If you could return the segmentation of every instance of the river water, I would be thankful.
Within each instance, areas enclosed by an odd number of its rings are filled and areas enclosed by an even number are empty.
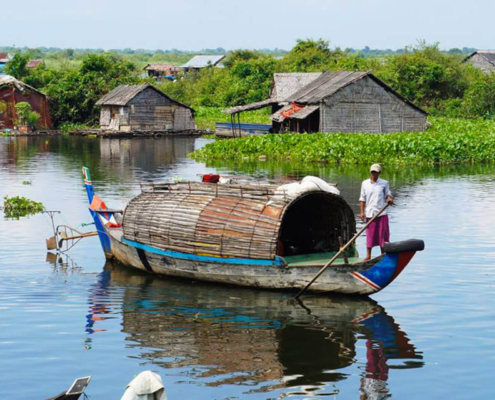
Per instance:
[[[495,366],[495,165],[468,165],[426,168],[408,167],[384,169],[383,178],[390,180],[398,205],[390,210],[392,240],[422,238],[427,249],[417,255],[392,286],[369,298],[305,295],[300,305],[290,299],[290,293],[261,291],[187,281],[156,278],[107,263],[96,238],[85,239],[61,258],[46,252],[45,239],[52,233],[49,217],[41,214],[17,219],[0,218],[0,399],[44,399],[67,389],[77,376],[93,376],[86,393],[93,399],[120,399],[128,382],[141,371],[153,370],[162,376],[169,399],[309,399],[323,397],[346,399],[408,399],[443,398],[456,399],[493,398],[495,391],[491,381]],[[207,165],[187,159],[186,154],[207,143],[201,138],[116,140],[83,138],[50,137],[46,138],[0,138],[0,196],[21,195],[44,203],[47,209],[61,211],[54,222],[76,227],[91,221],[80,171],[82,165],[90,166],[96,191],[111,208],[119,208],[140,191],[138,182],[163,180],[178,177],[197,181],[197,173],[241,174],[259,179],[295,179],[311,173],[336,183],[346,199],[357,212],[360,181],[367,177],[367,168],[269,163],[217,163]],[[358,249],[364,252],[364,239],[359,239]]]

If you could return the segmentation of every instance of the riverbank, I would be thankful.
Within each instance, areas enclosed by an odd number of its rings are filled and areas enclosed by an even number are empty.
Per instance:
[[[261,136],[240,138],[233,140],[218,140],[190,154],[189,157],[199,161],[224,160],[251,160],[260,159],[305,162],[318,162],[342,164],[366,164],[377,162],[388,164],[416,164],[420,165],[469,162],[473,163],[495,161],[495,122],[490,120],[475,120],[444,118],[430,118],[433,125],[425,132],[410,132],[378,135],[361,133],[353,134],[342,133],[292,134],[270,134]]]

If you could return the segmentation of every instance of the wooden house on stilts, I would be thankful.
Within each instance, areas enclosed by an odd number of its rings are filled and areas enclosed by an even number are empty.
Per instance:
[[[194,118],[194,109],[171,98],[150,84],[124,85],[119,86],[100,99],[96,104],[101,106],[100,121],[101,130],[108,130],[126,132],[146,131],[150,132],[173,131],[188,131],[196,129]]]
[[[272,106],[272,129],[273,133],[284,132],[348,132],[383,133],[409,131],[424,131],[426,127],[426,112],[406,99],[372,74],[368,72],[358,72],[338,71],[333,72],[301,74],[275,74],[269,99],[263,101],[233,108],[224,111],[232,116],[233,123],[237,115],[240,124],[240,112]]]

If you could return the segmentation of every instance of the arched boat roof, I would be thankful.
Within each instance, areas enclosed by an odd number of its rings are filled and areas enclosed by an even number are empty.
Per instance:
[[[345,241],[355,232],[355,222],[352,210],[343,198],[336,194],[324,191],[307,191],[302,193],[290,194],[285,190],[280,190],[280,184],[222,184],[191,182],[179,182],[175,183],[146,183],[141,186],[142,192],[127,204],[122,223],[125,238],[163,250],[169,250],[201,255],[230,258],[273,259],[285,251],[280,246],[286,235],[282,230],[297,229],[294,225],[299,217],[304,213],[304,222],[311,231],[311,219],[315,226],[324,222],[336,232],[324,232],[326,228],[322,227],[318,228],[320,232],[313,232],[315,242],[320,235],[328,242],[334,241],[338,247],[337,237],[341,235]],[[295,211],[288,213],[293,207]]]

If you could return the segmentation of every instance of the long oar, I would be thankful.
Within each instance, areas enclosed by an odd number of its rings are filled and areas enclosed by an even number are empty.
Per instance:
[[[338,257],[342,253],[360,236],[373,221],[383,213],[390,203],[387,203],[375,216],[371,218],[361,230],[355,234],[353,238],[346,243],[346,245],[339,250],[326,265],[321,268],[321,269],[304,288],[299,291],[299,293],[293,298],[298,299],[318,278]]]

